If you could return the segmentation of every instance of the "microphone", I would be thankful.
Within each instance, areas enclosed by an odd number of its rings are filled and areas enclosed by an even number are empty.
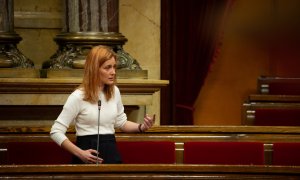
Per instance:
[[[101,104],[101,100],[98,100],[98,125],[97,140],[97,159],[96,164],[100,164],[98,163],[99,153],[99,133],[100,119],[100,114]]]
[[[101,107],[101,100],[99,100],[98,103],[98,108],[100,111]]]

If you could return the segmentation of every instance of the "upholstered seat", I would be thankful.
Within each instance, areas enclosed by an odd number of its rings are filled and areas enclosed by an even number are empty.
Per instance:
[[[263,143],[257,142],[184,142],[184,163],[189,164],[223,164],[234,165],[232,164],[241,165],[260,165],[264,164],[264,147]]]
[[[53,142],[10,142],[9,141],[7,151],[8,149],[8,158],[9,156],[8,163],[11,164],[69,164],[71,163],[72,155]]]
[[[173,164],[176,162],[175,155],[175,143],[170,141],[171,142],[163,141],[137,141],[133,142],[127,141],[119,141],[121,142],[117,142],[118,148],[122,157],[123,163],[128,164]]]
[[[293,166],[291,165],[300,166],[300,143],[289,143],[285,142],[279,143],[273,143],[273,153],[272,160],[273,160],[272,164],[275,165],[286,165]]]

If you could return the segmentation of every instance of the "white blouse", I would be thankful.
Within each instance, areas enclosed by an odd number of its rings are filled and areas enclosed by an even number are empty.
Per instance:
[[[98,118],[99,112],[98,107],[98,103],[92,104],[89,102],[83,100],[84,93],[81,89],[77,89],[72,93],[71,93],[66,102],[61,113],[55,121],[51,129],[50,136],[57,144],[61,145],[64,140],[67,139],[66,132],[69,127],[71,123],[75,123],[76,134],[77,136],[92,135],[96,135],[98,132]],[[119,89],[115,86],[114,92],[114,96],[107,102],[104,93],[100,92],[101,107],[100,114],[100,119],[99,134],[115,134],[115,128],[121,128],[125,124],[127,120],[127,116],[124,112],[124,107],[122,102],[120,93]]]

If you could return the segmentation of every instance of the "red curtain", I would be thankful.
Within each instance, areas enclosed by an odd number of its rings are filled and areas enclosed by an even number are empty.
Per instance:
[[[221,31],[220,30],[227,5],[232,1],[224,0],[190,0],[186,1],[174,0],[172,8],[172,20],[173,28],[171,32],[174,38],[173,45],[173,61],[175,61],[175,66],[173,75],[175,82],[175,87],[174,91],[175,99],[175,125],[193,125],[193,119],[194,103],[205,80],[207,74],[216,52],[218,49],[220,35]]]
[[[181,125],[193,125],[193,119],[194,103],[206,78],[210,65],[216,53],[219,43],[220,28],[225,14],[224,12],[231,1],[229,0],[189,0],[185,1],[177,0],[162,0],[162,53],[169,53],[168,55],[162,56],[162,72],[166,70],[166,68],[170,68],[169,74],[164,73],[170,81],[170,90],[167,92],[170,99],[169,103],[176,104],[170,106],[170,110],[173,114],[172,121],[168,124]],[[164,12],[165,9],[169,13]],[[167,63],[169,67],[165,67]]]

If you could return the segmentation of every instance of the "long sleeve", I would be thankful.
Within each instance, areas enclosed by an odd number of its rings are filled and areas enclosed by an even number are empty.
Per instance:
[[[58,144],[61,145],[62,142],[66,139],[67,139],[66,132],[70,125],[74,120],[78,114],[80,110],[80,102],[78,97],[72,93],[68,98],[64,106],[62,111],[58,117],[55,121],[51,129],[50,135],[53,140]]]
[[[116,86],[115,91],[115,98],[117,106],[117,114],[116,121],[114,127],[116,128],[120,128],[125,124],[127,120],[127,116],[124,111],[124,106],[122,102],[121,95],[119,90]]]

